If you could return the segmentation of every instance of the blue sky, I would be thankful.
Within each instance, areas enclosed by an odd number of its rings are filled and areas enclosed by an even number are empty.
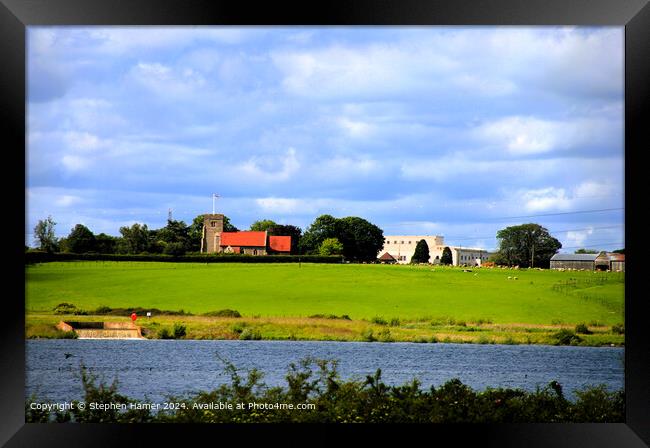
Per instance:
[[[319,215],[360,216],[380,226],[386,234],[439,234],[450,244],[494,249],[495,233],[508,225],[535,222],[547,227],[569,252],[583,246],[609,250],[624,247],[624,64],[623,28],[486,27],[28,27],[26,244],[33,244],[32,230],[38,220],[53,215],[58,236],[65,236],[76,223],[83,223],[96,233],[119,235],[119,227],[140,221],[152,228],[164,227],[170,207],[174,218],[190,222],[196,215],[212,211],[212,192],[221,195],[216,208],[242,230],[259,218],[306,227]]]

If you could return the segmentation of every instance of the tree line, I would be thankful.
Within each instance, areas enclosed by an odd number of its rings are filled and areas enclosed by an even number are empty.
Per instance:
[[[84,224],[76,224],[66,237],[57,238],[54,231],[56,223],[51,216],[39,221],[34,229],[36,243],[39,250],[47,252],[57,252],[81,254],[93,253],[106,254],[163,254],[177,256],[200,251],[204,219],[204,215],[197,215],[189,226],[183,221],[169,219],[164,227],[157,229],[151,229],[145,224],[135,223],[130,226],[119,227],[120,237],[100,233],[96,235]],[[335,218],[330,215],[321,215],[304,232],[297,226],[277,223],[269,219],[255,221],[250,227],[250,231],[267,231],[269,235],[291,236],[291,255],[342,255],[351,260],[358,261],[374,261],[384,242],[383,231],[377,226],[362,218],[356,217]],[[240,231],[231,222],[229,218],[224,216],[224,231],[230,232]]]
[[[65,238],[56,238],[54,228],[56,224],[51,216],[38,222],[34,229],[35,237],[40,250],[48,252],[119,254],[164,254],[177,256],[200,251],[204,215],[197,215],[189,226],[184,221],[168,220],[166,226],[159,229],[151,229],[145,224],[138,223],[118,228],[121,236],[117,237],[101,233],[96,235],[83,224],[76,224]],[[267,231],[269,235],[291,235],[291,255],[343,255],[347,260],[366,262],[375,261],[384,244],[384,236],[381,228],[360,217],[337,218],[326,214],[318,217],[304,231],[298,226],[277,223],[269,219],[255,221],[249,228],[253,231]],[[498,249],[489,259],[498,265],[548,268],[552,256],[562,248],[561,242],[552,236],[544,226],[533,223],[507,227],[497,232]],[[428,263],[430,256],[429,248],[425,240],[419,240],[411,261],[413,263]],[[444,247],[440,264],[452,264],[452,254],[449,247]],[[228,217],[224,217],[224,231],[233,232],[238,231]],[[577,253],[593,252],[580,249]],[[623,249],[614,252],[625,253]]]

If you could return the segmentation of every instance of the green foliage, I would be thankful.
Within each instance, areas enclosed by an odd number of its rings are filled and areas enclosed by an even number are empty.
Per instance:
[[[186,335],[186,326],[182,325],[178,323],[174,323],[172,331],[173,338],[176,339],[180,339],[185,337]]]
[[[623,324],[614,324],[611,329],[612,333],[617,334],[623,334],[625,333],[625,329]]]
[[[226,309],[221,309],[223,310],[213,311],[203,313],[204,316],[217,317],[241,318],[241,314],[236,310]]]
[[[171,331],[167,327],[163,327],[158,330],[158,338],[161,339],[173,339],[173,335]]]
[[[186,250],[185,245],[181,242],[173,242],[169,243],[164,247],[163,252],[165,255],[169,255],[175,257],[181,256],[185,254]]]
[[[411,259],[411,263],[428,263],[430,256],[429,248],[427,243],[423,238],[417,242],[414,254]]]
[[[553,335],[556,345],[576,345],[582,342],[582,338],[576,335],[576,333],[570,330],[566,329],[562,329]]]
[[[82,253],[91,252],[96,250],[96,239],[94,234],[85,226],[81,224],[77,224],[71,231],[65,241],[65,252]]]
[[[388,323],[384,318],[379,316],[376,316],[372,318],[371,317],[370,322],[380,325],[388,325]]]
[[[348,217],[337,219],[330,215],[320,215],[309,227],[303,236],[300,243],[300,249],[302,253],[316,253],[325,239],[336,238],[343,246],[343,254],[347,259],[359,261],[374,261],[379,251],[383,246],[384,242],[383,231],[378,227],[359,217]]]
[[[373,342],[377,340],[374,335],[373,331],[371,328],[367,328],[362,331],[361,336],[361,340],[365,342]]]
[[[148,250],[150,245],[149,238],[149,230],[146,224],[135,223],[130,227],[124,226],[119,229],[122,237],[118,244],[118,250],[120,253],[133,254],[137,254],[142,253]]]
[[[267,387],[263,381],[263,373],[253,368],[243,375],[232,363],[222,359],[230,381],[211,391],[200,392],[189,397],[169,397],[170,401],[184,404],[177,409],[160,410],[157,414],[147,409],[128,408],[126,404],[139,403],[117,392],[117,379],[110,385],[100,382],[82,366],[82,379],[85,403],[125,404],[123,409],[98,410],[89,408],[58,411],[51,414],[29,407],[30,402],[42,402],[33,396],[27,400],[25,410],[26,422],[108,422],[123,423],[146,422],[173,423],[276,423],[284,422],[321,423],[480,423],[597,422],[620,423],[625,421],[625,391],[610,392],[603,386],[590,387],[576,392],[577,399],[574,403],[565,398],[560,384],[553,381],[543,388],[528,392],[519,389],[489,388],[483,391],[475,391],[457,379],[452,379],[438,387],[422,389],[417,378],[398,387],[383,383],[380,369],[362,381],[340,379],[337,361],[306,358],[289,365],[285,387]],[[259,409],[238,408],[237,403],[279,404],[293,404],[294,409]],[[297,404],[311,404],[315,409],[295,410]],[[231,404],[231,408],[220,409],[211,407],[215,403]]]
[[[54,230],[56,223],[50,215],[44,220],[39,220],[37,224],[34,228],[34,234],[40,250],[50,253],[54,252],[58,250],[58,241],[55,235]]]
[[[590,249],[580,248],[573,253],[578,254],[598,254],[599,252],[600,251]]]
[[[55,314],[64,315],[88,315],[87,311],[78,308],[73,304],[65,302],[58,304],[53,310]]]
[[[114,254],[100,254],[92,253],[84,254],[62,253],[49,253],[38,251],[25,252],[25,264],[34,264],[58,261],[117,261],[150,262],[195,263],[254,263],[258,264],[271,263],[341,263],[342,258],[338,256],[303,255],[272,255],[260,256],[229,254],[187,254],[175,257],[163,254],[128,254],[124,253]],[[124,243],[120,242],[121,246],[123,249]]]
[[[453,259],[451,250],[449,247],[445,247],[443,250],[440,261],[440,264],[445,265],[449,265],[453,264]]]
[[[498,252],[501,258],[507,265],[512,266],[531,267],[531,262],[536,267],[548,267],[550,263],[550,259],[562,246],[561,242],[549,234],[547,229],[537,224],[531,223],[521,225],[508,227],[497,232],[497,237],[499,244],[499,248]]]
[[[261,334],[259,330],[248,327],[247,327],[243,329],[243,330],[240,334],[239,339],[242,340],[261,340],[262,338]]]
[[[271,220],[266,219],[264,220],[260,220],[256,221],[251,224],[250,229],[252,231],[268,231],[272,228],[276,226],[278,224]]]
[[[324,256],[335,255],[339,255],[343,253],[343,246],[337,238],[326,238],[321,244],[319,248],[319,255]]]
[[[583,323],[580,323],[576,325],[575,329],[575,333],[580,334],[584,334],[588,335],[593,333],[588,329],[587,325]]]
[[[348,315],[343,315],[339,316],[332,314],[314,314],[307,317],[311,318],[330,319],[352,320],[351,319]]]

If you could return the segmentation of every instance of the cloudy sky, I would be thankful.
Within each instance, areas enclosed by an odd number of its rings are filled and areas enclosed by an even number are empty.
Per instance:
[[[119,235],[119,227],[140,221],[155,229],[165,225],[169,208],[174,218],[190,222],[196,215],[212,211],[212,193],[218,193],[217,209],[242,230],[259,218],[306,227],[320,214],[363,217],[380,226],[386,235],[439,234],[450,244],[494,249],[496,230],[529,221],[544,225],[570,253],[580,246],[609,250],[624,247],[623,28],[492,27],[28,27],[27,207],[26,244],[33,245],[33,226],[49,215],[55,219],[57,236],[65,236],[76,223],[83,223],[96,233]]]

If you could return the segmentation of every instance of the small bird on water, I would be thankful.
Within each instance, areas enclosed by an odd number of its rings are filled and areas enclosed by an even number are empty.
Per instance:
[[[64,353],[65,358],[67,359],[72,356],[74,355],[70,353]]]

